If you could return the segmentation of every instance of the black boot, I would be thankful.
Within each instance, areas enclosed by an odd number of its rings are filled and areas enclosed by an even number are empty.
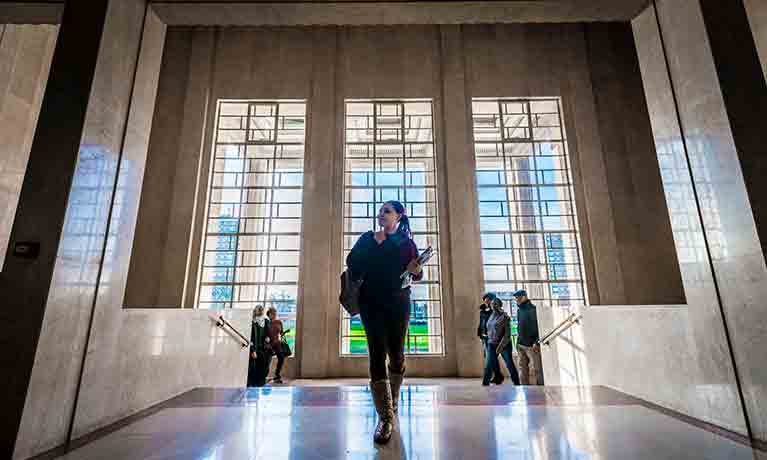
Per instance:
[[[394,417],[392,396],[390,384],[388,380],[379,380],[370,384],[371,391],[376,410],[379,418],[374,435],[374,441],[379,444],[387,444],[391,438],[394,428],[393,421]]]

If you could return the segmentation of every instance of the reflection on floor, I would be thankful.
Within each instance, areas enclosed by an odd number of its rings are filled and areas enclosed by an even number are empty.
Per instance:
[[[362,385],[308,386],[284,386],[259,389],[197,389],[173,399],[153,413],[94,439],[60,458],[68,460],[103,459],[187,459],[191,460],[252,459],[462,459],[753,459],[751,449],[738,440],[658,411],[639,400],[603,387],[516,387],[509,385],[486,388],[442,381],[419,381],[414,384],[404,386],[398,432],[389,445],[377,449],[371,441],[376,418],[369,391]]]

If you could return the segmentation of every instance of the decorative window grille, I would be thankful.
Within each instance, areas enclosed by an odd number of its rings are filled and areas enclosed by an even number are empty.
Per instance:
[[[582,263],[569,160],[567,152],[559,99],[473,99],[472,116],[479,202],[481,239],[486,291],[494,292],[507,302],[514,315],[514,328],[516,333],[516,309],[511,307],[511,293],[520,288],[526,289],[532,301],[540,306],[569,306],[585,304]]]
[[[439,249],[438,208],[431,100],[407,100],[347,100],[345,104],[344,161],[344,198],[343,217],[344,259],[360,235],[377,227],[376,219],[380,205],[389,200],[399,200],[406,206],[417,246],[421,251],[430,246]],[[405,345],[406,354],[439,354],[444,353],[439,258],[438,253],[424,269],[424,280],[413,285],[409,327]],[[367,354],[365,334],[359,317],[350,318],[342,308],[341,341],[341,355]]]
[[[295,335],[295,327],[299,273],[306,110],[306,102],[293,100],[257,101],[242,101],[222,100],[218,104],[213,163],[209,190],[205,233],[202,250],[198,303],[199,308],[254,308],[257,304],[276,307],[285,328],[292,329],[287,338],[291,343]]]

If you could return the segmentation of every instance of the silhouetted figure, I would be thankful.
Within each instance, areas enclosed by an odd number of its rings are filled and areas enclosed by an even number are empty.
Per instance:
[[[530,376],[531,370],[533,375],[532,379],[536,385],[544,385],[544,380],[540,346],[538,342],[539,335],[536,306],[528,299],[526,290],[519,290],[513,293],[518,307],[517,315],[518,329],[518,334],[517,349],[519,357],[521,380],[523,385],[529,385],[531,380]]]
[[[481,341],[483,361],[483,364],[486,356],[487,342],[487,321],[492,314],[491,301],[497,297],[494,293],[488,292],[483,297],[483,302],[479,307],[480,311],[479,316],[479,322],[477,330],[477,335]],[[496,369],[493,369],[493,376],[491,381],[496,384],[502,384],[504,378],[499,364]]]
[[[260,387],[265,385],[271,359],[271,351],[269,345],[270,340],[268,336],[269,326],[269,320],[265,314],[265,310],[263,305],[257,305],[254,311],[253,315],[248,376],[248,387]]]
[[[416,281],[422,279],[422,267],[417,263],[418,250],[411,236],[409,221],[402,203],[388,200],[380,209],[377,218],[381,230],[375,232],[369,231],[360,236],[347,258],[347,266],[355,278],[362,277],[363,281],[360,291],[360,317],[366,333],[369,357],[370,387],[379,419],[373,440],[378,443],[387,443],[391,437],[394,426],[393,421],[398,409],[399,393],[405,370],[404,343],[409,323],[410,307],[410,287],[402,287],[401,274],[407,269]],[[387,378],[386,356],[389,360]]]
[[[281,376],[281,372],[285,359],[285,355],[282,348],[282,336],[284,332],[283,323],[278,318],[277,308],[271,306],[267,312],[267,316],[269,319],[269,328],[268,335],[272,352],[277,358],[277,363],[275,371],[275,375],[272,381],[274,383],[283,383]]]
[[[491,303],[493,311],[487,322],[487,329],[488,337],[486,349],[485,365],[482,385],[488,386],[494,370],[499,368],[498,355],[502,356],[510,373],[510,377],[515,385],[519,385],[520,381],[512,356],[511,335],[511,318],[503,309],[503,304],[500,298],[494,298]]]

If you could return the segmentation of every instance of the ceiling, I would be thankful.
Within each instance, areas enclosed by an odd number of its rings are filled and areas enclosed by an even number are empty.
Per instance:
[[[650,0],[496,0],[474,1],[361,0],[175,0],[150,0],[153,9],[167,25],[213,25],[226,26],[269,25],[355,25],[503,23],[619,21],[630,20],[646,7]],[[64,1],[22,1],[0,3],[0,23],[56,23],[61,14]]]

